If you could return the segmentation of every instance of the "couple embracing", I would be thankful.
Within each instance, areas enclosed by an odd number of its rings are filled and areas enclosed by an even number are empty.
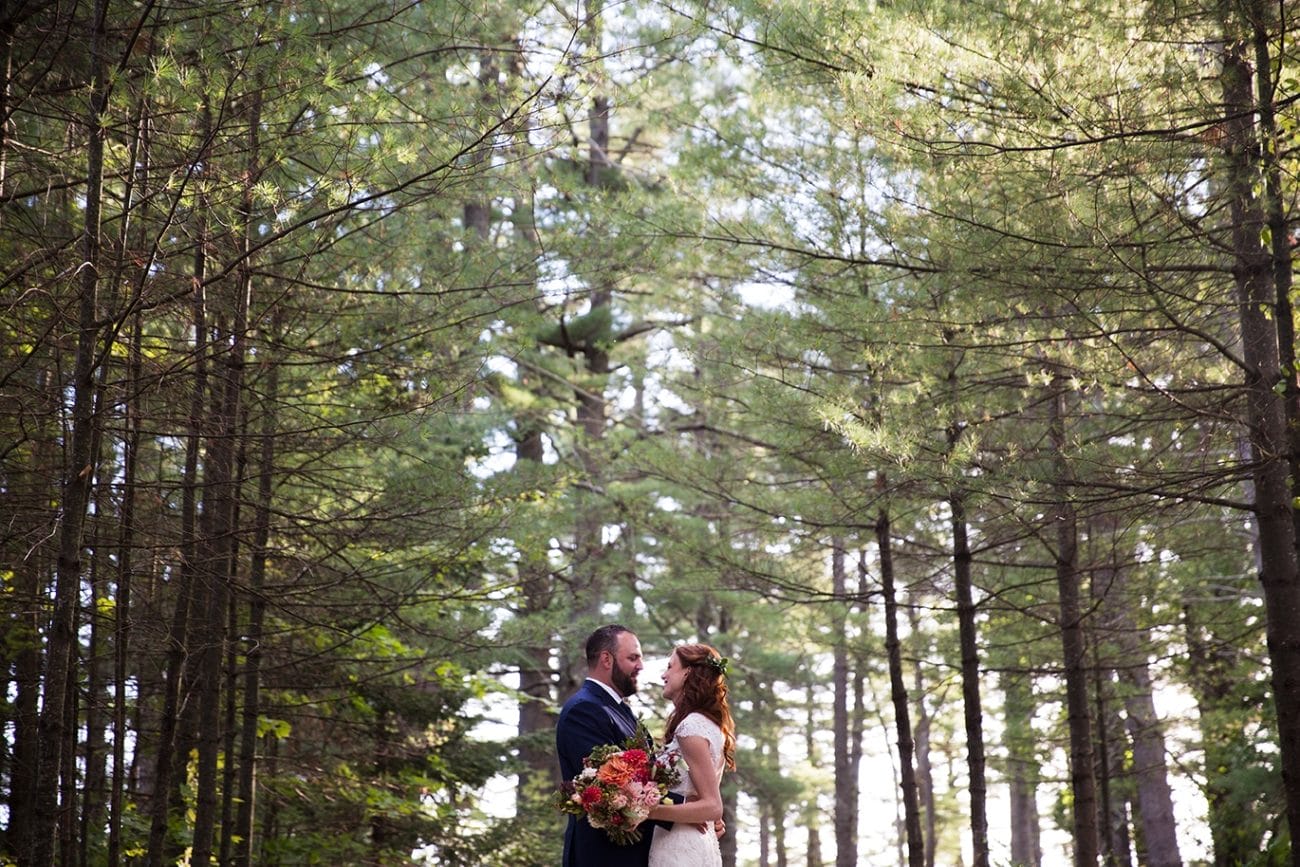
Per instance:
[[[722,833],[720,780],[724,768],[734,769],[735,735],[727,698],[726,661],[709,645],[689,644],[675,647],[663,677],[664,695],[673,705],[664,736],[667,750],[681,756],[680,782],[672,788],[673,803],[654,806],[638,843],[620,847],[582,818],[570,816],[565,833],[563,867],[722,867],[718,836]],[[583,768],[583,760],[598,746],[621,743],[637,734],[639,723],[625,700],[637,691],[637,678],[644,665],[637,636],[621,625],[610,624],[597,629],[586,642],[587,679],[561,711],[556,730],[558,758],[563,779],[572,780]]]

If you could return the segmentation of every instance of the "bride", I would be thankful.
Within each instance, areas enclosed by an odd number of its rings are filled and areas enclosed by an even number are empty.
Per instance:
[[[721,867],[722,862],[717,835],[701,831],[700,824],[720,820],[724,811],[719,784],[724,768],[734,770],[735,733],[727,698],[726,671],[728,662],[712,647],[702,644],[688,644],[675,648],[664,674],[664,696],[675,705],[666,727],[665,739],[668,750],[676,750],[684,761],[680,783],[672,789],[686,798],[684,803],[659,805],[651,811],[649,818],[673,823],[671,830],[658,827],[652,838],[648,867]]]

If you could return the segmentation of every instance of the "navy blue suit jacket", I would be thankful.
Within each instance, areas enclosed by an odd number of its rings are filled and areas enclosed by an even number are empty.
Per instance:
[[[558,719],[556,731],[557,753],[563,780],[572,780],[582,769],[582,761],[596,746],[621,743],[636,734],[637,720],[627,704],[616,701],[601,685],[588,680],[564,706]],[[563,867],[647,867],[652,829],[648,822],[642,828],[642,839],[638,844],[623,846],[613,844],[602,830],[592,828],[585,819],[571,815],[565,832]]]

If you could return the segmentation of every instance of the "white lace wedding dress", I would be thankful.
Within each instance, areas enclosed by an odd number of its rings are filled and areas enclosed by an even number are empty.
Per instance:
[[[722,861],[717,836],[710,830],[702,834],[698,824],[678,822],[669,831],[659,826],[654,830],[649,857],[649,867],[721,867]],[[683,737],[694,736],[704,737],[708,742],[710,757],[719,781],[722,775],[724,736],[719,726],[700,713],[688,714],[679,724],[672,740],[668,745],[668,749],[679,749],[678,740]],[[689,770],[682,761],[681,782],[671,790],[689,797],[695,791]]]

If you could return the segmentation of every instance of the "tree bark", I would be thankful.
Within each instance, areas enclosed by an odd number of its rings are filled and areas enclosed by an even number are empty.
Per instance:
[[[961,653],[963,706],[968,758],[970,818],[972,839],[973,867],[989,867],[986,767],[976,618],[977,608],[974,599],[968,531],[964,494],[955,490],[949,497],[953,543],[953,558]],[[951,433],[953,446],[960,433],[954,429]]]
[[[1093,660],[1096,745],[1096,778],[1098,782],[1101,859],[1104,867],[1132,867],[1132,849],[1129,828],[1129,802],[1125,758],[1129,747],[1124,724],[1119,715],[1111,668],[1102,663],[1098,641],[1093,641]]]
[[[1037,804],[1037,769],[1040,765],[1035,750],[1036,737],[1030,723],[1035,711],[1031,675],[1019,672],[1003,672],[999,681],[1005,704],[1005,743],[1008,765],[1011,864],[1017,867],[1039,867],[1042,859],[1040,822]]]
[[[832,636],[834,640],[832,678],[833,705],[832,724],[834,751],[834,793],[835,803],[833,817],[836,846],[836,867],[853,867],[857,862],[857,836],[852,821],[857,794],[857,781],[851,775],[849,733],[849,688],[847,618],[848,599],[844,541],[836,536],[832,541],[832,593],[833,597]]]
[[[913,744],[907,690],[903,675],[901,648],[898,633],[897,604],[888,513],[882,510],[877,519],[875,530],[879,549],[881,577],[886,619],[886,644],[899,753],[900,781],[904,806],[908,861],[909,867],[925,867],[925,849],[922,837],[915,771],[913,763]]]
[[[1127,576],[1122,564],[1110,563],[1098,572],[1098,582],[1106,588],[1100,595],[1101,612],[1113,647],[1117,650],[1116,673],[1123,688],[1124,723],[1131,743],[1133,788],[1145,857],[1140,860],[1148,867],[1179,867],[1183,863],[1178,845],[1172,795],[1167,776],[1167,755],[1164,738],[1154,704],[1154,690],[1147,655],[1151,643],[1147,630],[1137,624],[1132,614],[1135,606],[1129,595]]]
[[[1242,6],[1250,33],[1250,40],[1254,55],[1254,79],[1259,125],[1261,172],[1263,179],[1263,210],[1269,238],[1268,250],[1275,302],[1274,322],[1277,328],[1280,371],[1285,383],[1284,404],[1289,434],[1289,469],[1293,491],[1300,491],[1300,368],[1297,364],[1294,313],[1291,297],[1293,282],[1292,234],[1282,165],[1287,139],[1279,129],[1277,119],[1278,110],[1271,31],[1281,23],[1273,14],[1274,9],[1282,10],[1284,5],[1267,3],[1260,0],[1247,0]],[[1300,508],[1292,508],[1296,544],[1300,547]]]
[[[1066,452],[1066,389],[1069,383],[1062,377],[1053,382],[1055,390],[1048,400],[1050,438],[1057,467],[1053,493],[1055,501],[1053,515],[1060,629],[1066,685],[1067,720],[1070,743],[1070,773],[1073,809],[1074,864],[1078,867],[1096,867],[1099,849],[1098,809],[1094,768],[1093,736],[1089,705],[1086,642],[1081,601],[1077,543],[1077,521],[1070,490],[1071,476]]]
[[[908,604],[907,613],[913,644],[913,653],[917,661],[912,667],[912,694],[915,699],[916,720],[914,726],[915,759],[919,806],[921,811],[925,857],[925,867],[934,867],[937,860],[938,826],[931,744],[932,740],[933,721],[926,698],[927,691],[924,668],[920,663],[928,651],[923,633],[917,604]]]
[[[235,867],[252,867],[257,803],[257,751],[260,708],[261,667],[263,656],[263,629],[266,609],[265,580],[268,559],[273,491],[276,434],[278,429],[279,365],[272,343],[281,339],[283,308],[277,305],[272,318],[271,337],[262,341],[267,357],[258,463],[258,492],[254,518],[254,533],[249,566],[248,616],[244,642],[243,700],[240,725],[238,792],[238,805],[234,822],[234,836],[237,840],[231,857]]]
[[[208,240],[205,225],[201,225],[199,242],[194,247],[192,282],[193,372],[193,382],[186,435],[186,450],[181,482],[182,496],[180,523],[179,564],[172,622],[166,638],[167,648],[154,782],[150,807],[151,823],[146,859],[147,867],[162,867],[167,857],[167,829],[173,791],[179,787],[178,771],[185,767],[176,754],[181,726],[180,714],[182,689],[187,688],[186,678],[191,612],[198,596],[197,509],[199,450],[207,425],[205,416],[208,399],[208,328],[207,301],[204,283]],[[209,110],[201,112],[200,141],[208,141],[212,123]],[[198,210],[201,221],[205,205],[200,181]],[[195,159],[206,160],[209,156],[205,148]]]
[[[806,867],[823,867],[821,844],[821,819],[823,812],[818,802],[818,794],[814,792],[803,803],[803,823],[806,830],[808,840],[806,850]],[[814,702],[808,701],[803,704],[805,712],[803,730],[805,751],[809,765],[819,767],[821,760],[821,752],[818,748],[817,735],[824,730],[824,718],[818,713]],[[808,667],[806,680],[803,685],[807,695],[811,696],[822,685],[812,669]]]
[[[95,0],[90,35],[92,78],[89,106],[85,212],[79,287],[78,336],[72,386],[71,435],[62,489],[58,555],[52,617],[48,633],[39,730],[39,743],[35,798],[33,862],[42,865],[54,863],[59,809],[59,784],[62,766],[72,758],[64,755],[67,697],[76,645],[75,618],[81,568],[82,534],[95,469],[91,462],[94,431],[95,355],[99,330],[97,315],[101,242],[100,227],[104,177],[104,155],[106,132],[103,123],[108,91],[105,51],[107,0]]]
[[[230,582],[234,569],[240,482],[233,469],[242,411],[249,311],[252,289],[253,192],[260,175],[259,133],[261,120],[261,90],[251,93],[248,122],[249,137],[241,206],[237,278],[231,287],[230,324],[222,342],[227,346],[221,368],[221,409],[215,414],[205,470],[205,508],[211,493],[213,509],[205,509],[205,545],[209,554],[203,558],[203,572],[210,593],[197,648],[201,655],[198,671],[199,715],[202,725],[199,734],[192,864],[207,867],[211,860],[218,809],[218,764],[221,727],[217,722],[220,713],[221,677]]]
[[[1255,495],[1254,512],[1259,528],[1261,574],[1273,695],[1277,717],[1281,769],[1291,840],[1300,840],[1300,581],[1297,576],[1296,525],[1290,488],[1289,438],[1284,400],[1277,390],[1285,388],[1276,326],[1272,321],[1278,300],[1272,257],[1261,241],[1266,216],[1252,188],[1259,172],[1255,157],[1259,145],[1253,126],[1257,105],[1252,92],[1252,75],[1244,43],[1233,40],[1224,48],[1222,78],[1226,134],[1224,139],[1235,283],[1239,304],[1242,354],[1252,457],[1252,477]],[[1300,846],[1292,846],[1291,863],[1300,867]]]

